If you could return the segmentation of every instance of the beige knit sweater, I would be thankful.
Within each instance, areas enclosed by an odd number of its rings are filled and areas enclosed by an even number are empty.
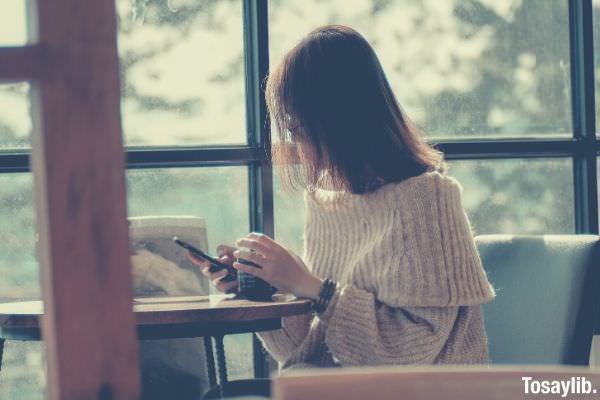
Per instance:
[[[386,185],[371,194],[361,195],[319,189],[305,193],[307,212],[304,261],[317,276],[339,282],[336,292],[327,310],[320,317],[304,316],[285,318],[282,329],[259,334],[265,347],[282,366],[339,366],[444,363],[468,364],[488,362],[487,338],[484,328],[480,304],[494,298],[494,292],[487,279],[474,243],[470,225],[461,204],[459,183],[434,171],[398,183]]]

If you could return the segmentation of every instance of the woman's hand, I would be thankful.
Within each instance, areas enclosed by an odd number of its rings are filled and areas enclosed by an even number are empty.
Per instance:
[[[304,298],[317,299],[322,281],[311,273],[301,259],[295,254],[266,235],[255,233],[251,233],[236,242],[236,246],[241,247],[248,250],[237,250],[233,252],[233,256],[255,263],[263,268],[258,268],[236,262],[232,265],[238,270],[259,277],[278,289]]]
[[[236,280],[225,282],[221,280],[228,274],[228,271],[225,269],[212,273],[209,271],[210,267],[210,263],[206,260],[194,256],[193,254],[189,253],[188,257],[192,263],[201,267],[201,272],[210,280],[217,290],[223,293],[231,293],[236,291],[238,286],[238,281]],[[232,265],[234,261],[233,253],[236,248],[226,245],[221,245],[217,247],[218,261],[225,264]]]

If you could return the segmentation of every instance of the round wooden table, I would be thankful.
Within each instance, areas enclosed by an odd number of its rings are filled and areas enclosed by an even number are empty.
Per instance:
[[[135,298],[133,308],[135,314],[137,331],[139,340],[171,339],[204,337],[206,350],[209,379],[212,386],[217,385],[215,363],[212,348],[211,337],[215,338],[220,381],[221,386],[227,383],[227,373],[223,341],[223,337],[228,334],[249,333],[272,330],[281,328],[283,317],[309,313],[311,309],[311,302],[307,300],[297,299],[292,296],[275,294],[270,302],[257,302],[234,298],[230,295],[159,297]],[[2,367],[2,355],[5,340],[19,340],[32,341],[41,340],[41,324],[43,317],[43,301],[21,301],[23,302],[0,303],[0,371]]]
[[[197,337],[256,332],[281,328],[281,318],[310,312],[310,301],[298,299],[288,295],[275,294],[271,302],[257,302],[234,298],[230,295],[159,297],[135,298],[133,307],[136,319],[139,340]],[[39,301],[0,303],[0,339],[17,340],[40,340],[41,336],[40,322],[43,317],[43,303]]]

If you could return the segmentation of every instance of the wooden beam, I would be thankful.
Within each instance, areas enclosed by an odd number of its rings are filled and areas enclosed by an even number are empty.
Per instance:
[[[46,314],[41,328],[47,346],[49,399],[54,400],[89,399],[136,399],[139,393],[138,345],[136,340],[132,307],[132,283],[126,210],[124,163],[121,132],[118,58],[116,44],[115,0],[37,0],[39,44],[56,63],[52,67],[52,74],[35,85],[33,93],[34,127],[32,156],[39,230],[42,283]]]
[[[49,59],[41,46],[35,45],[21,47],[8,47],[0,48],[0,82],[11,82],[37,80],[49,75],[51,71],[52,60]]]
[[[534,394],[535,387],[527,386],[529,392],[525,394],[526,384],[531,385],[532,381],[553,381],[560,380],[567,382],[574,380],[579,382],[579,386],[571,385],[573,391],[566,397],[583,398],[594,394],[576,394],[577,389],[588,390],[581,385],[584,378],[591,383],[590,391],[600,386],[600,374],[597,370],[581,367],[523,366],[441,366],[421,366],[358,368],[352,369],[344,368],[296,371],[291,371],[273,381],[273,400],[333,399],[356,400],[372,399],[385,400],[407,399],[418,400],[446,399],[451,400],[477,400],[484,399],[507,400],[520,400],[525,398],[562,399],[562,394]],[[522,380],[530,376],[531,380]]]

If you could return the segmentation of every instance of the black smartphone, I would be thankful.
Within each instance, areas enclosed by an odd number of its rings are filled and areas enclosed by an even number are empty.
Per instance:
[[[232,281],[237,278],[237,270],[231,266],[220,262],[194,246],[182,240],[175,236],[173,238],[173,242],[188,251],[195,256],[203,259],[208,261],[210,264],[209,272],[213,273],[217,272],[223,269],[227,269],[228,273],[222,280],[226,282]]]

